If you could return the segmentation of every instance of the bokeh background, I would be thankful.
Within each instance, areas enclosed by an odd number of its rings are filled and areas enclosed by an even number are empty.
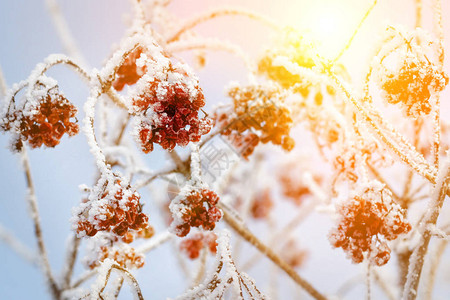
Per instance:
[[[41,217],[44,237],[52,266],[58,276],[64,259],[64,248],[70,229],[71,208],[79,203],[81,195],[78,188],[81,183],[91,185],[95,178],[95,167],[84,136],[80,134],[72,138],[64,137],[60,145],[54,149],[40,149],[29,151]],[[269,16],[281,25],[289,25],[308,30],[322,42],[324,55],[336,53],[348,38],[372,1],[350,0],[333,1],[285,0],[272,1],[266,0],[225,1],[216,0],[173,0],[169,7],[181,19],[214,7],[237,5]],[[64,52],[44,0],[1,0],[0,5],[0,65],[9,86],[26,78],[35,65],[50,54]],[[100,68],[124,34],[132,16],[130,2],[121,0],[61,0],[59,3],[71,31],[89,65]],[[321,291],[334,291],[356,274],[364,273],[363,266],[352,265],[341,250],[333,250],[327,240],[327,233],[333,224],[329,218],[320,214],[313,214],[298,228],[298,233],[308,246],[310,254],[307,262],[299,271]],[[18,156],[8,151],[9,135],[0,135],[0,224],[32,250],[36,250],[36,244],[26,202],[25,180]],[[356,86],[360,83],[379,33],[388,24],[402,24],[408,28],[413,28],[415,20],[414,0],[381,0],[366,21],[342,61],[347,66]],[[40,269],[24,261],[0,240],[0,299],[49,299]],[[165,245],[149,255],[144,268],[136,272],[144,294],[149,299],[163,299],[181,294],[187,287],[169,246]],[[259,23],[240,17],[222,17],[198,26],[198,31],[205,36],[224,38],[242,46],[252,56],[258,55],[270,44],[271,30]],[[197,72],[204,90],[208,109],[220,101],[226,101],[223,91],[226,84],[232,80],[246,82],[246,70],[241,60],[228,53],[207,51],[207,66]],[[88,88],[75,74],[63,67],[56,67],[49,74],[58,80],[62,91],[80,110],[88,94]],[[288,277],[281,276],[279,283],[284,291],[282,299],[307,297],[295,288]],[[347,299],[363,299],[365,291],[363,276],[355,279],[358,283],[347,295]],[[151,168],[162,167],[164,155],[157,150],[144,159]],[[267,282],[270,270],[267,266],[254,268],[250,274],[258,282]],[[158,230],[162,229],[162,217],[152,212],[152,206],[149,202],[146,208],[150,215],[150,220]],[[450,21],[445,13],[450,11],[450,1],[443,1],[444,20],[446,39],[450,33]],[[450,291],[444,284],[437,285],[435,299],[446,299]],[[430,1],[426,1],[424,27],[432,30]],[[121,293],[121,299],[130,299],[130,295],[125,288]],[[144,190],[143,201],[151,195]],[[382,299],[376,290],[373,299]],[[290,215],[285,209],[276,213]],[[75,277],[83,271],[79,265]],[[192,60],[190,55],[185,55],[188,62]],[[444,259],[443,263],[448,267],[449,261]],[[450,70],[446,59],[446,70]]]

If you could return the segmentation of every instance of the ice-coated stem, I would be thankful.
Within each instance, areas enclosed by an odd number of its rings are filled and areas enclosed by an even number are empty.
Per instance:
[[[43,238],[37,201],[35,193],[35,190],[31,173],[31,169],[28,156],[26,151],[24,147],[21,153],[21,157],[26,179],[26,184],[28,189],[28,193],[27,200],[29,205],[31,217],[33,222],[35,234],[38,246],[38,252],[45,277],[46,277],[48,285],[54,299],[60,299],[61,292],[54,278],[49,262],[47,252]]]
[[[315,299],[322,300],[326,300],[326,297],[318,291],[308,282],[297,273],[289,264],[284,261],[271,249],[264,244],[254,235],[247,229],[242,226],[227,210],[226,206],[219,204],[220,207],[223,211],[223,217],[226,223],[231,227],[243,238],[248,242],[254,246],[287,274],[291,278],[309,294]]]
[[[425,257],[432,234],[430,227],[436,224],[437,220],[447,192],[447,182],[450,175],[450,152],[448,152],[445,163],[441,167],[436,183],[432,191],[430,204],[422,221],[419,226],[419,233],[421,234],[421,238],[418,244],[415,248],[410,258],[407,279],[403,291],[402,300],[414,300],[417,296],[417,292]]]
[[[251,19],[260,21],[269,26],[275,29],[279,30],[280,28],[275,22],[264,16],[248,10],[237,8],[217,8],[217,9],[210,11],[194,17],[186,22],[172,34],[167,38],[167,44],[176,40],[185,32],[206,21],[222,16],[243,16],[247,17]]]

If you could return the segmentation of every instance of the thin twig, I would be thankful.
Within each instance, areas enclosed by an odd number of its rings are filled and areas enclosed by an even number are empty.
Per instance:
[[[373,273],[375,281],[388,298],[390,300],[395,300],[396,298],[391,290],[390,286],[388,285],[386,281],[382,278],[377,270],[372,270]]]
[[[376,179],[382,183],[391,191],[393,198],[397,200],[398,201],[401,199],[397,193],[395,193],[395,192],[387,180],[381,175],[377,169],[373,167],[370,163],[367,163],[368,168],[370,172],[374,175]]]
[[[371,264],[368,260],[367,264],[366,277],[366,287],[367,289],[366,294],[366,298],[367,300],[371,300]]]
[[[440,148],[441,142],[440,132],[441,128],[440,115],[440,96],[436,92],[435,96],[435,103],[433,106],[432,114],[433,118],[433,145],[432,150],[434,161],[434,165],[437,169],[439,165]],[[444,36],[442,16],[442,9],[441,0],[435,0],[434,10],[435,16],[435,30],[437,31],[438,41],[439,49],[438,47],[439,55],[438,54],[439,61],[439,67],[441,71],[443,70],[445,54],[444,49]]]
[[[219,207],[223,210],[223,217],[227,224],[231,226],[239,235],[247,241],[254,246],[265,255],[274,263],[280,268],[299,285],[308,293],[315,299],[320,299],[325,300],[326,298],[319,292],[308,282],[299,275],[289,264],[284,261],[271,249],[264,244],[254,235],[247,229],[242,226],[231,214],[229,214],[225,206],[224,206],[219,203]]]
[[[33,222],[35,234],[38,246],[38,251],[44,274],[46,278],[51,292],[54,299],[59,299],[61,292],[54,278],[49,262],[47,252],[43,238],[37,201],[35,193],[35,190],[32,178],[30,165],[28,156],[25,147],[24,147],[21,153],[21,157],[26,179],[26,183],[28,190],[28,196],[27,198],[30,209],[31,217]]]
[[[57,32],[58,36],[62,43],[63,47],[68,54],[72,57],[80,61],[83,66],[88,66],[83,56],[79,50],[68,26],[66,21],[56,0],[46,0],[46,5],[50,13],[51,18],[54,24],[54,27]]]
[[[147,253],[153,250],[168,241],[172,239],[174,236],[173,234],[167,231],[164,232],[159,234],[153,237],[146,243],[136,248],[136,251],[140,253]]]
[[[99,298],[106,287],[110,277],[110,275],[113,269],[115,269],[121,272],[126,276],[127,276],[132,283],[131,287],[133,287],[136,293],[137,299],[142,300],[144,300],[140,287],[136,279],[135,278],[129,271],[122,267],[116,264],[113,264],[108,270],[106,275],[106,279],[104,285],[100,291],[99,292]]]
[[[206,269],[206,265],[208,253],[208,251],[207,247],[203,247],[202,251],[201,249],[201,254],[199,262],[198,270],[196,275],[194,279],[194,286],[196,286],[201,283],[202,280],[205,274]]]
[[[7,87],[6,81],[1,67],[0,65],[0,101],[2,97],[5,96],[8,88]]]
[[[239,8],[218,8],[216,9],[202,14],[194,17],[191,19],[186,21],[167,38],[167,43],[173,42],[178,39],[183,33],[204,22],[221,16],[231,16],[235,15],[247,17],[251,19],[260,21],[269,26],[277,30],[281,29],[275,22],[264,16],[251,11]]]
[[[339,60],[345,52],[350,46],[357,33],[358,33],[362,25],[373,9],[377,3],[377,0],[374,0],[372,4],[366,12],[365,14],[357,26],[349,40],[348,40],[346,44],[341,50],[337,56],[333,59],[333,62],[335,62]]]
[[[344,93],[346,97],[355,107],[360,115],[361,114],[363,120],[373,129],[375,133],[400,159],[411,167],[411,168],[431,182],[435,184],[437,170],[426,161],[421,154],[416,151],[412,145],[388,123],[378,115],[373,115],[375,109],[371,106],[372,115],[367,108],[363,106],[363,103],[357,100],[350,91],[348,87],[347,88],[338,76],[331,72],[328,72],[329,75],[339,89]]]
[[[404,287],[402,299],[407,300],[414,300],[417,296],[417,290],[418,288],[425,257],[432,234],[430,230],[430,225],[435,225],[439,216],[441,207],[442,207],[447,191],[447,182],[450,175],[450,152],[446,159],[446,163],[442,166],[438,176],[437,182],[432,191],[432,198],[429,204],[429,206],[425,215],[419,226],[419,232],[422,236],[418,244],[414,250],[411,256],[408,271],[407,279]]]
[[[35,254],[26,246],[21,242],[12,234],[5,228],[0,224],[0,241],[2,241],[21,257],[27,261],[32,264],[36,264],[39,262],[38,261]]]
[[[431,261],[430,264],[427,280],[425,292],[424,299],[428,300],[432,300],[433,289],[436,277],[437,271],[439,267],[443,253],[448,244],[448,240],[443,240],[439,241],[433,254],[429,256]]]
[[[422,11],[423,9],[422,0],[417,0],[415,1],[416,9],[416,15],[415,28],[423,27],[422,26]]]
[[[117,299],[118,297],[120,292],[123,285],[124,279],[121,275],[120,277],[117,284],[116,288],[113,294],[113,299]]]
[[[80,239],[75,235],[77,234],[73,234],[70,238],[67,249],[66,264],[63,270],[63,276],[62,274],[63,282],[63,289],[70,287],[70,283],[73,273],[76,260],[80,243]]]
[[[95,270],[90,270],[83,273],[78,279],[74,281],[73,286],[72,284],[71,288],[76,288],[83,284],[83,283],[91,278],[95,275],[97,271],[94,269]]]

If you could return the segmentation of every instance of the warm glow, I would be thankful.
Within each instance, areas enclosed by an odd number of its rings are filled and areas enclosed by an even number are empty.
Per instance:
[[[301,29],[308,31],[312,36],[313,39],[317,41],[319,49],[322,55],[330,58],[337,54],[351,35],[355,25],[359,22],[358,18],[360,18],[353,8],[345,5],[345,2],[335,1],[311,1],[309,7],[303,10],[301,19],[296,27],[301,27]]]

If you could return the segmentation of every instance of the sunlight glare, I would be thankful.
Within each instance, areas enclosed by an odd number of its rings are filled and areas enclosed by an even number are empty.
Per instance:
[[[345,1],[311,1],[310,4],[304,12],[299,25],[311,34],[313,39],[317,41],[319,49],[322,55],[328,58],[331,58],[336,55],[345,44],[352,32],[352,27],[355,24],[357,17],[353,8],[346,5]]]

